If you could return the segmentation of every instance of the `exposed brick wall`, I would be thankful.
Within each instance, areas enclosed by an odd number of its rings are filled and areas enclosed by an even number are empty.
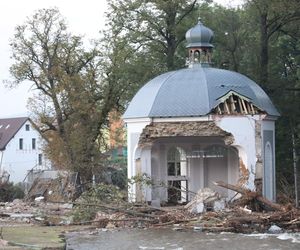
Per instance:
[[[164,122],[152,123],[148,125],[144,128],[142,133],[140,137],[139,144],[141,146],[152,145],[153,141],[159,138],[170,137],[188,137],[197,136],[210,137],[214,136],[219,137],[223,137],[225,144],[229,145],[233,143],[234,139],[232,134],[225,131],[220,128],[212,121],[200,121],[194,122]]]

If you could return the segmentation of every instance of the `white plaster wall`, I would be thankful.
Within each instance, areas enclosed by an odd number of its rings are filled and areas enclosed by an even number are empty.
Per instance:
[[[256,159],[255,138],[255,120],[259,118],[255,116],[231,116],[229,117],[225,117],[219,118],[215,121],[218,126],[222,129],[226,131],[231,133],[234,137],[234,141],[233,146],[237,147],[239,151],[239,156],[247,168],[249,172],[249,176],[248,183],[246,183],[246,187],[254,191],[255,187],[254,183],[255,177],[255,168],[257,157]]]
[[[148,148],[143,148],[141,154],[141,167],[142,173],[148,175],[146,176],[151,178],[151,147],[146,147]],[[151,201],[152,197],[152,191],[151,189],[152,187],[148,185],[144,185],[142,189],[143,191],[143,197],[144,197],[146,201]]]
[[[1,162],[1,158],[0,156],[1,170],[9,171],[10,177],[10,181],[15,183],[22,182],[26,176],[28,171],[32,169],[33,167],[37,166],[42,169],[49,168],[51,164],[46,160],[44,154],[42,158],[43,164],[42,166],[38,166],[38,155],[43,154],[42,150],[42,146],[43,140],[39,133],[34,129],[28,120],[20,129],[8,144],[3,152],[2,163]],[[23,137],[23,150],[19,150],[19,139]],[[36,150],[32,149],[32,138],[36,138]],[[30,130],[28,131],[25,130],[25,124],[30,124]]]
[[[136,175],[135,161],[136,159],[135,155],[138,148],[138,141],[136,138],[140,138],[139,137],[145,127],[149,124],[150,124],[151,119],[145,119],[141,118],[143,119],[125,119],[124,122],[126,123],[127,131],[127,171],[128,177],[129,179]],[[136,185],[130,185],[129,187],[128,194],[129,198],[128,196],[129,201],[133,202],[135,201]],[[134,141],[133,138],[134,138],[136,139]]]
[[[238,181],[239,177],[239,164],[238,151],[233,148],[230,147],[228,150],[228,183],[231,184],[236,185]],[[236,195],[236,192],[231,190],[228,190],[228,195],[229,199],[230,199]]]
[[[133,134],[135,134],[139,137],[146,125],[150,124],[150,120],[148,118],[147,120],[143,119],[140,120],[136,119],[133,120],[129,119],[125,120],[125,121],[127,128],[127,143],[128,147],[127,151],[128,157],[128,178],[130,178],[135,175],[134,162],[135,161],[134,156],[135,151],[137,148],[137,143],[139,142],[133,142],[131,139]]]

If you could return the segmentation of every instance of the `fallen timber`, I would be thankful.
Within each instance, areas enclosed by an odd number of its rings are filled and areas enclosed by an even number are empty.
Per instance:
[[[237,192],[249,198],[255,199],[260,202],[264,204],[268,207],[272,208],[274,210],[281,211],[285,211],[285,209],[284,207],[269,200],[263,197],[256,192],[250,190],[234,185],[233,185],[220,181],[216,182],[214,182],[215,185],[232,190]]]
[[[232,202],[227,203],[224,209],[219,211],[209,210],[199,213],[194,213],[187,209],[182,205],[170,207],[164,206],[159,208],[153,207],[145,203],[129,203],[124,200],[115,202],[111,201],[101,200],[88,202],[80,199],[74,202],[37,201],[29,203],[22,201],[4,204],[0,208],[1,219],[8,221],[23,220],[22,215],[30,214],[31,216],[25,219],[30,223],[46,225],[85,225],[89,224],[93,227],[110,229],[113,228],[136,227],[142,228],[151,227],[170,227],[176,230],[189,230],[215,232],[226,232],[249,233],[258,232],[263,233],[268,231],[272,225],[276,225],[283,231],[287,231],[300,232],[300,211],[290,205],[277,204],[266,199],[256,192],[237,186],[227,184],[223,182],[217,182],[216,184],[237,192],[241,194],[241,197]],[[57,218],[57,216],[65,216],[69,213],[75,210],[79,205],[83,208],[83,213],[90,207],[95,208],[96,214],[94,217],[85,218],[78,220],[67,219],[68,224],[64,224],[62,219]],[[264,204],[259,210],[255,210],[255,206],[252,207],[253,203]],[[41,209],[46,216],[41,218],[40,213]],[[10,207],[9,212],[5,207]],[[73,206],[63,206],[69,204]]]

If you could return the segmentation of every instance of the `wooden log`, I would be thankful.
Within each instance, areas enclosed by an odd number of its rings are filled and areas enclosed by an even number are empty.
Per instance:
[[[248,114],[248,111],[244,100],[242,98],[241,100],[242,104],[245,114]]]
[[[285,211],[284,207],[269,200],[263,197],[256,192],[252,191],[248,189],[244,188],[234,185],[230,184],[220,181],[216,182],[214,182],[215,185],[232,190],[242,194],[248,197],[251,197],[262,203],[267,206],[275,210],[281,211]]]
[[[243,216],[241,217],[233,217],[228,219],[228,223],[247,224],[252,223],[262,223],[265,219],[258,216],[257,217],[255,216]]]
[[[233,95],[230,96],[231,111],[233,114],[236,110],[236,108],[234,98],[233,100]]]
[[[255,111],[252,103],[250,103],[251,111],[254,116],[255,112]]]
[[[227,100],[224,101],[225,112],[228,114],[230,114],[230,112],[227,102]]]

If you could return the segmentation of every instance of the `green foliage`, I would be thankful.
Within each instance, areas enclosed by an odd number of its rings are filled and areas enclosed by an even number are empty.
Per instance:
[[[98,184],[94,186],[93,186],[87,191],[82,194],[80,198],[83,202],[96,203],[98,202],[104,204],[114,203],[123,201],[126,196],[124,194],[119,188],[113,185],[102,184]]]
[[[123,168],[113,171],[111,176],[112,182],[112,184],[115,185],[121,189],[124,190],[128,187],[127,182],[128,182],[127,177],[127,168],[124,166]]]
[[[81,205],[76,205],[73,212],[74,221],[88,221],[93,220],[97,212],[101,210],[101,207],[95,206],[98,204],[107,205],[105,206],[113,205],[117,206],[118,204],[123,203],[126,198],[127,191],[122,191],[117,187],[113,185],[102,184],[98,184],[90,187],[87,191],[83,193],[77,201]]]
[[[35,116],[35,121],[41,131],[49,139],[45,150],[48,156],[57,167],[79,172],[81,177],[85,180],[90,180],[93,173],[100,171],[101,165],[101,155],[99,151],[103,142],[102,137],[102,128],[106,126],[109,111],[115,106],[120,95],[117,82],[112,80],[108,81],[105,75],[104,59],[97,43],[91,45],[91,49],[85,48],[81,37],[73,35],[68,31],[64,20],[57,9],[42,9],[37,11],[21,25],[17,26],[15,35],[11,42],[14,63],[9,70],[16,80],[12,85],[17,85],[25,80],[31,81],[36,89],[37,94],[31,101],[30,106]]]
[[[108,79],[119,84],[122,89],[122,95],[119,100],[120,106],[126,106],[138,89],[146,82],[155,76],[166,71],[181,68],[185,63],[185,51],[178,48],[183,46],[186,31],[190,26],[190,21],[192,17],[195,24],[197,19],[196,6],[196,0],[182,1],[184,0],[152,1],[146,1],[136,0],[130,1],[115,0],[108,1],[109,11],[107,15],[108,20],[108,30],[106,31],[104,41],[109,60],[106,68]]]
[[[138,174],[134,176],[130,179],[129,178],[128,182],[130,185],[134,184],[143,185],[141,186],[147,185],[145,186],[150,186],[154,185],[153,181],[150,176],[149,176],[145,173],[141,174]]]
[[[9,183],[1,184],[0,191],[0,201],[3,202],[10,202],[14,200],[15,199],[23,199],[25,194],[24,193],[24,192],[20,185],[11,183],[12,182],[7,182]]]

